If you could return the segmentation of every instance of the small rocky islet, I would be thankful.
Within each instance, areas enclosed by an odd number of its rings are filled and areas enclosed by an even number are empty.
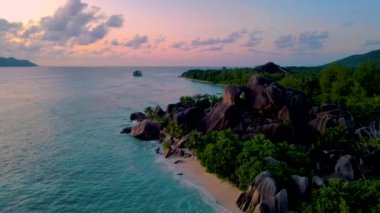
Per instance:
[[[236,85],[225,85],[223,98],[217,98],[205,95],[201,101],[194,102],[183,100],[177,103],[169,104],[165,111],[159,106],[147,108],[146,113],[138,112],[130,114],[130,119],[137,122],[134,126],[123,129],[121,133],[127,133],[141,140],[159,140],[163,145],[163,155],[167,158],[171,156],[179,156],[188,157],[193,154],[188,148],[184,148],[189,140],[189,131],[196,131],[202,134],[230,129],[242,140],[251,138],[258,134],[262,134],[274,144],[283,141],[307,147],[313,146],[312,142],[317,138],[326,134],[328,128],[343,127],[352,130],[352,137],[359,139],[368,136],[371,130],[370,125],[355,129],[356,126],[353,115],[341,106],[332,104],[326,104],[319,106],[312,106],[309,102],[307,95],[300,91],[283,87],[275,81],[254,73],[246,86]],[[314,150],[310,153],[311,165],[307,176],[296,174],[289,175],[285,181],[268,171],[263,171],[253,179],[247,190],[237,198],[236,204],[243,212],[285,212],[299,208],[293,205],[299,201],[307,202],[313,189],[325,188],[330,180],[345,181],[350,181],[362,178],[370,178],[380,173],[380,167],[377,162],[380,158],[380,149],[361,155],[353,154],[352,150],[326,146],[324,149]],[[173,127],[186,126],[188,131],[173,134]],[[268,162],[275,164],[280,162],[268,155]]]

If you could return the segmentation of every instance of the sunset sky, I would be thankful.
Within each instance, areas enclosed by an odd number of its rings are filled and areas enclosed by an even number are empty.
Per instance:
[[[305,1],[297,0],[161,0],[36,0],[31,1],[19,0],[0,0],[0,56],[30,59],[37,64],[47,66],[131,66],[136,65],[153,66],[253,66],[270,61],[284,65],[320,65],[353,54],[361,53],[380,48],[380,0],[334,0]]]

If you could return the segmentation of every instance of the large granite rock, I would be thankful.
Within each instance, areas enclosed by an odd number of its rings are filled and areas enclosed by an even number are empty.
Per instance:
[[[301,197],[304,196],[308,189],[309,185],[309,179],[310,178],[297,175],[291,175],[292,185],[295,192],[295,194],[296,194]]]
[[[163,116],[165,113],[165,111],[158,105],[156,105],[154,109],[154,113],[159,116]]]
[[[244,212],[287,212],[287,194],[286,190],[282,190],[279,194],[276,182],[272,177],[272,175],[266,171],[259,174],[248,188],[246,192],[241,193],[239,197],[236,202],[237,206]]]
[[[234,104],[230,105],[222,103],[218,103],[220,104],[215,105],[205,116],[201,121],[198,127],[198,130],[204,133],[208,133],[212,131],[221,130],[229,128],[233,128],[235,126],[239,123],[240,115],[240,111],[238,107]]]
[[[180,102],[177,103],[169,104],[166,109],[166,113],[170,114],[174,114],[175,113],[180,109],[185,107],[184,104],[183,104]]]
[[[241,99],[240,97],[244,91],[242,87],[237,85],[229,85],[224,88],[223,104],[231,105],[234,104],[239,104],[241,103]]]
[[[333,174],[334,174],[336,164],[340,157],[346,154],[347,153],[343,150],[337,150],[331,149],[333,150],[324,150],[312,152],[311,157],[313,163],[314,161],[314,170],[315,174],[322,177],[325,176],[329,176]]]
[[[312,178],[312,182],[313,186],[320,187],[325,187],[326,185],[326,181],[325,179],[318,176],[313,176]]]
[[[141,112],[135,112],[130,115],[130,120],[132,121],[136,121],[140,122],[146,119],[147,118],[145,114]]]
[[[309,124],[314,130],[323,135],[325,132],[327,128],[331,127],[342,126],[347,127],[351,127],[353,123],[353,119],[352,114],[348,112],[337,106],[333,105],[325,105],[320,108],[315,115],[316,118],[309,122]]]
[[[189,128],[195,128],[202,118],[203,112],[203,111],[200,107],[195,106],[185,109],[184,107],[183,110],[179,111],[178,112],[174,114],[173,118],[176,124],[188,127]]]
[[[268,79],[259,75],[253,75],[250,79],[248,83],[246,96],[250,109],[254,112],[263,114],[268,113],[279,110],[283,106],[285,101],[284,99],[285,89],[276,82]]]
[[[380,147],[373,151],[372,151],[369,153],[362,156],[362,169],[362,174],[369,177],[370,176],[380,176]]]
[[[277,73],[289,73],[289,70],[276,64],[272,62],[271,62],[266,63],[266,64],[255,67],[255,70],[259,72],[272,73],[270,74]]]
[[[146,119],[139,123],[137,123],[133,128],[132,126],[131,135],[132,136],[142,140],[154,140],[159,139],[160,133],[160,125],[152,120]]]
[[[335,168],[335,176],[336,176],[343,179],[352,180],[354,179],[354,170],[352,162],[352,158],[351,155],[343,155],[345,156],[341,156],[336,163]]]
[[[255,207],[257,208],[254,209],[254,213],[284,213],[288,212],[288,194],[286,189],[283,189],[275,195],[265,200]]]
[[[261,126],[256,127],[253,131],[253,133],[258,134],[258,133],[263,134],[267,137],[266,138],[270,139],[274,142],[289,141],[293,141],[294,135],[294,134],[291,128],[279,123],[271,123],[269,124],[265,124]]]
[[[308,121],[309,117],[309,106],[306,94],[302,92],[295,90],[291,89],[287,89],[285,95],[285,104],[278,112],[278,120],[283,121],[292,122],[296,124],[304,124]]]
[[[367,126],[361,127],[355,130],[355,136],[357,136],[357,139],[360,140],[368,138],[379,138],[380,136],[380,121],[375,121],[377,122],[373,122]]]

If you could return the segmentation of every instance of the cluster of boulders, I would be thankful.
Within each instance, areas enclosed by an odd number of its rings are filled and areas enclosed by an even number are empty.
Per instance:
[[[258,175],[246,191],[241,193],[239,197],[236,202],[237,205],[242,211],[250,213],[265,212],[271,213],[272,212],[280,213],[288,211],[288,194],[286,189],[279,189],[277,182],[272,176],[269,172],[265,171]]]
[[[140,112],[135,112],[130,115],[130,119],[131,121],[135,121],[137,123],[132,127],[128,127],[124,128],[121,132],[121,134],[131,134],[131,136],[135,137],[141,140],[155,140],[159,139],[160,129],[160,124],[153,120],[147,117],[144,113]]]
[[[173,120],[176,124],[188,127],[190,129],[195,129],[203,133],[231,128],[242,137],[248,137],[261,132],[271,139],[282,138],[280,139],[288,138],[291,140],[298,139],[296,133],[304,133],[291,129],[287,129],[291,126],[283,123],[290,123],[295,124],[290,128],[302,128],[310,119],[309,111],[310,107],[306,95],[299,91],[284,88],[276,82],[268,79],[259,75],[253,75],[246,87],[235,85],[226,86],[224,92],[223,100],[212,107],[193,105],[188,105],[181,103],[169,104],[165,112],[158,106],[160,114],[164,115],[165,121],[160,124],[156,124],[147,116],[140,112],[131,114],[130,119],[139,122],[135,127],[132,127],[132,136],[145,140],[155,139],[159,137],[159,131],[152,131],[159,126],[165,127],[169,120]],[[138,132],[133,130],[138,128]]]
[[[208,111],[198,125],[198,131],[205,133],[231,128],[243,138],[248,138],[255,134],[260,133],[264,134],[269,138],[273,140],[284,140],[293,141],[297,140],[301,141],[302,136],[305,132],[305,126],[310,119],[309,110],[310,108],[307,97],[304,93],[291,89],[286,89],[276,82],[259,75],[253,75],[248,83],[246,87],[234,85],[225,86],[223,101],[216,105]],[[285,125],[290,122],[294,125]]]
[[[266,78],[260,75],[254,74],[249,81],[247,86],[231,85],[225,87],[222,101],[213,106],[209,103],[202,102],[202,104],[188,104],[180,102],[168,105],[165,111],[157,105],[154,109],[154,114],[164,118],[164,121],[158,122],[141,112],[135,112],[130,115],[131,120],[136,121],[136,125],[124,129],[121,133],[129,133],[134,137],[144,140],[152,140],[161,139],[168,142],[172,145],[176,145],[181,138],[168,137],[168,133],[163,131],[168,123],[172,121],[179,126],[186,126],[187,129],[193,130],[197,130],[202,133],[208,133],[212,131],[218,131],[230,128],[243,139],[249,138],[256,134],[261,133],[274,142],[281,141],[309,145],[316,136],[324,134],[327,128],[337,126],[342,126],[350,128],[354,128],[353,115],[337,105],[310,106],[308,98],[303,92],[283,87],[275,81]],[[349,153],[342,153],[330,159],[329,163],[333,162],[334,166],[340,156]],[[363,128],[359,133],[364,134],[367,132]],[[336,150],[326,150],[329,151],[336,152]]]

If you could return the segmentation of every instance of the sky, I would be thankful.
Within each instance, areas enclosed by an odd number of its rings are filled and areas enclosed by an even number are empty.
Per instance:
[[[289,0],[127,0],[0,0],[0,56],[28,59],[42,66],[254,66],[272,61],[281,65],[321,65],[354,54],[363,53],[380,48],[380,1],[376,0],[325,0],[311,1]]]

